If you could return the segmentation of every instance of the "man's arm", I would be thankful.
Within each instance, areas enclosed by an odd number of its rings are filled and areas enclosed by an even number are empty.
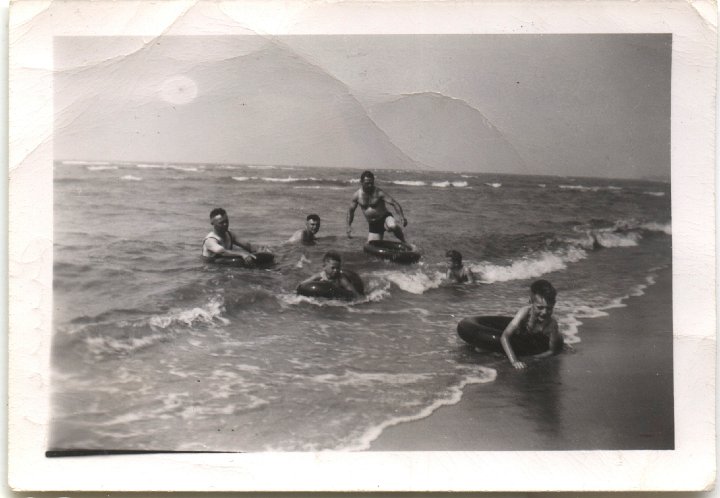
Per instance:
[[[299,285],[302,285],[313,282],[320,281],[322,280],[323,274],[322,272],[315,274],[308,278],[302,281]]]
[[[564,345],[564,339],[561,333],[560,333],[557,321],[553,319],[553,329],[551,330],[550,341],[550,347],[549,351],[553,354],[558,354],[563,351]]]
[[[294,243],[298,242],[302,240],[303,232],[302,228],[301,230],[296,231],[290,238],[287,242],[290,243]]]
[[[346,276],[342,275],[339,280],[340,286],[352,294],[353,297],[357,297],[360,295],[357,291],[355,287],[352,283]]]
[[[526,368],[526,364],[518,360],[514,352],[510,343],[510,338],[518,329],[520,324],[529,311],[529,307],[522,307],[513,319],[503,332],[500,339],[503,349],[512,365],[516,369],[521,370]]]
[[[255,257],[253,253],[258,252],[268,252],[269,248],[265,246],[260,246],[254,245],[249,242],[240,241],[231,231],[232,241],[234,245],[236,245],[240,247],[246,251],[248,255],[255,259]]]
[[[407,219],[404,214],[403,210],[400,204],[391,196],[378,188],[378,196],[384,199],[386,203],[390,205],[395,209],[396,213],[400,216],[403,227],[407,226]]]
[[[214,254],[218,256],[225,257],[240,257],[244,259],[254,259],[254,257],[246,251],[237,251],[229,249],[226,249],[215,239],[211,237],[205,241],[205,246],[207,250]]]
[[[473,272],[467,267],[465,267],[465,273],[467,278],[467,282],[470,283],[475,283],[475,278]]]
[[[558,325],[556,321],[552,319],[550,336],[549,343],[549,349],[546,351],[532,356],[535,358],[543,358],[558,354],[563,350],[564,340],[562,334],[560,334]]]
[[[347,235],[349,239],[351,236],[351,226],[354,219],[354,215],[355,211],[358,206],[358,192],[355,192],[351,200],[351,204],[348,210],[347,217]]]

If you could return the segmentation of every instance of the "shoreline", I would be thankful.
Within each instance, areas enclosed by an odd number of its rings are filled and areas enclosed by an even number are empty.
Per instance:
[[[459,403],[440,407],[424,418],[389,426],[370,444],[369,451],[396,451],[569,450],[674,449],[672,309],[672,279],[671,268],[656,271],[655,283],[645,287],[641,296],[632,294],[623,301],[624,306],[606,310],[607,316],[583,318],[579,329],[581,341],[572,350],[551,358],[531,362],[525,371],[515,371],[508,362],[492,362],[498,374],[495,382],[465,385]],[[478,367],[488,362],[478,355]]]

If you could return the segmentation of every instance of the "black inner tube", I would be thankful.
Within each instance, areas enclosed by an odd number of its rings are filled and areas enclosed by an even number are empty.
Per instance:
[[[301,295],[309,297],[317,297],[335,299],[351,299],[355,296],[347,290],[330,281],[314,281],[299,285],[296,292]],[[342,274],[348,279],[355,289],[358,294],[364,295],[364,283],[357,273],[351,270],[343,269]]]
[[[400,242],[380,240],[375,241],[370,241],[364,245],[364,251],[369,254],[398,263],[413,263],[418,261],[422,255],[419,252],[408,249],[406,245]]]
[[[347,300],[352,299],[353,295],[348,291],[338,286],[332,282],[326,281],[315,281],[298,285],[297,292],[298,294],[308,297],[316,297],[332,299],[343,299]]]
[[[242,257],[218,257],[211,259],[206,258],[205,261],[209,263],[226,266],[230,266],[242,268],[251,268],[266,267],[274,264],[275,260],[274,254],[269,252],[259,252],[257,253],[253,253],[255,259],[248,262]]]
[[[457,324],[457,332],[460,338],[469,344],[484,350],[504,353],[500,340],[502,334],[508,324],[512,321],[512,317],[502,316],[477,316],[463,319]],[[510,336],[510,343],[516,355],[523,356],[542,353],[549,349],[549,339],[541,334],[516,334]]]

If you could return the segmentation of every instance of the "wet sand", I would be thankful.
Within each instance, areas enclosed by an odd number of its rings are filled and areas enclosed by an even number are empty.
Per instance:
[[[625,300],[626,307],[608,310],[609,316],[583,320],[579,330],[581,342],[573,345],[573,350],[552,358],[533,361],[525,371],[515,371],[508,362],[476,353],[478,364],[497,368],[497,380],[487,384],[474,384],[466,387],[459,403],[441,408],[425,419],[389,427],[371,445],[371,451],[494,450],[599,450],[622,449],[674,449],[672,351],[672,290],[670,269],[659,273],[656,284],[647,288],[644,295]]]

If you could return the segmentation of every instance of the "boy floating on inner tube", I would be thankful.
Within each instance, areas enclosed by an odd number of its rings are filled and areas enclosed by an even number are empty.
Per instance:
[[[475,279],[471,270],[463,265],[462,259],[462,255],[459,251],[453,250],[448,250],[446,253],[448,271],[447,269],[446,279],[456,283],[474,283]]]
[[[548,280],[537,280],[530,285],[530,305],[520,309],[501,335],[500,342],[508,358],[515,369],[521,370],[526,368],[526,364],[518,360],[511,344],[511,338],[515,335],[522,335],[526,338],[540,343],[546,351],[533,356],[537,358],[558,354],[563,349],[563,338],[559,331],[557,322],[552,316],[553,311],[556,300],[556,291]]]
[[[316,214],[309,214],[306,219],[306,225],[304,229],[301,229],[295,232],[288,241],[290,243],[295,243],[299,242],[305,245],[314,245],[316,241],[316,235],[320,228],[320,217]]]
[[[383,240],[385,231],[391,231],[409,250],[416,250],[412,244],[407,243],[401,226],[386,207],[386,203],[391,205],[395,210],[403,227],[407,226],[408,222],[399,203],[388,194],[374,185],[374,174],[370,171],[364,171],[360,176],[361,187],[353,194],[347,216],[347,237],[351,238],[351,227],[356,209],[359,205],[368,222],[368,242],[375,240]]]
[[[340,288],[350,293],[355,298],[362,294],[362,289],[358,289],[348,277],[346,272],[342,271],[342,264],[340,254],[334,251],[328,251],[323,258],[323,270],[303,281],[300,285],[320,281],[326,281],[331,282]]]
[[[229,230],[229,219],[226,212],[223,208],[214,208],[210,214],[210,222],[213,227],[213,231],[208,234],[203,241],[202,250],[202,256],[209,261],[217,260],[219,258],[242,258],[246,263],[250,263],[256,259],[254,252],[270,252],[264,247],[255,247],[248,242],[244,242],[237,239],[235,235]],[[242,250],[233,250],[234,246],[238,247]]]

